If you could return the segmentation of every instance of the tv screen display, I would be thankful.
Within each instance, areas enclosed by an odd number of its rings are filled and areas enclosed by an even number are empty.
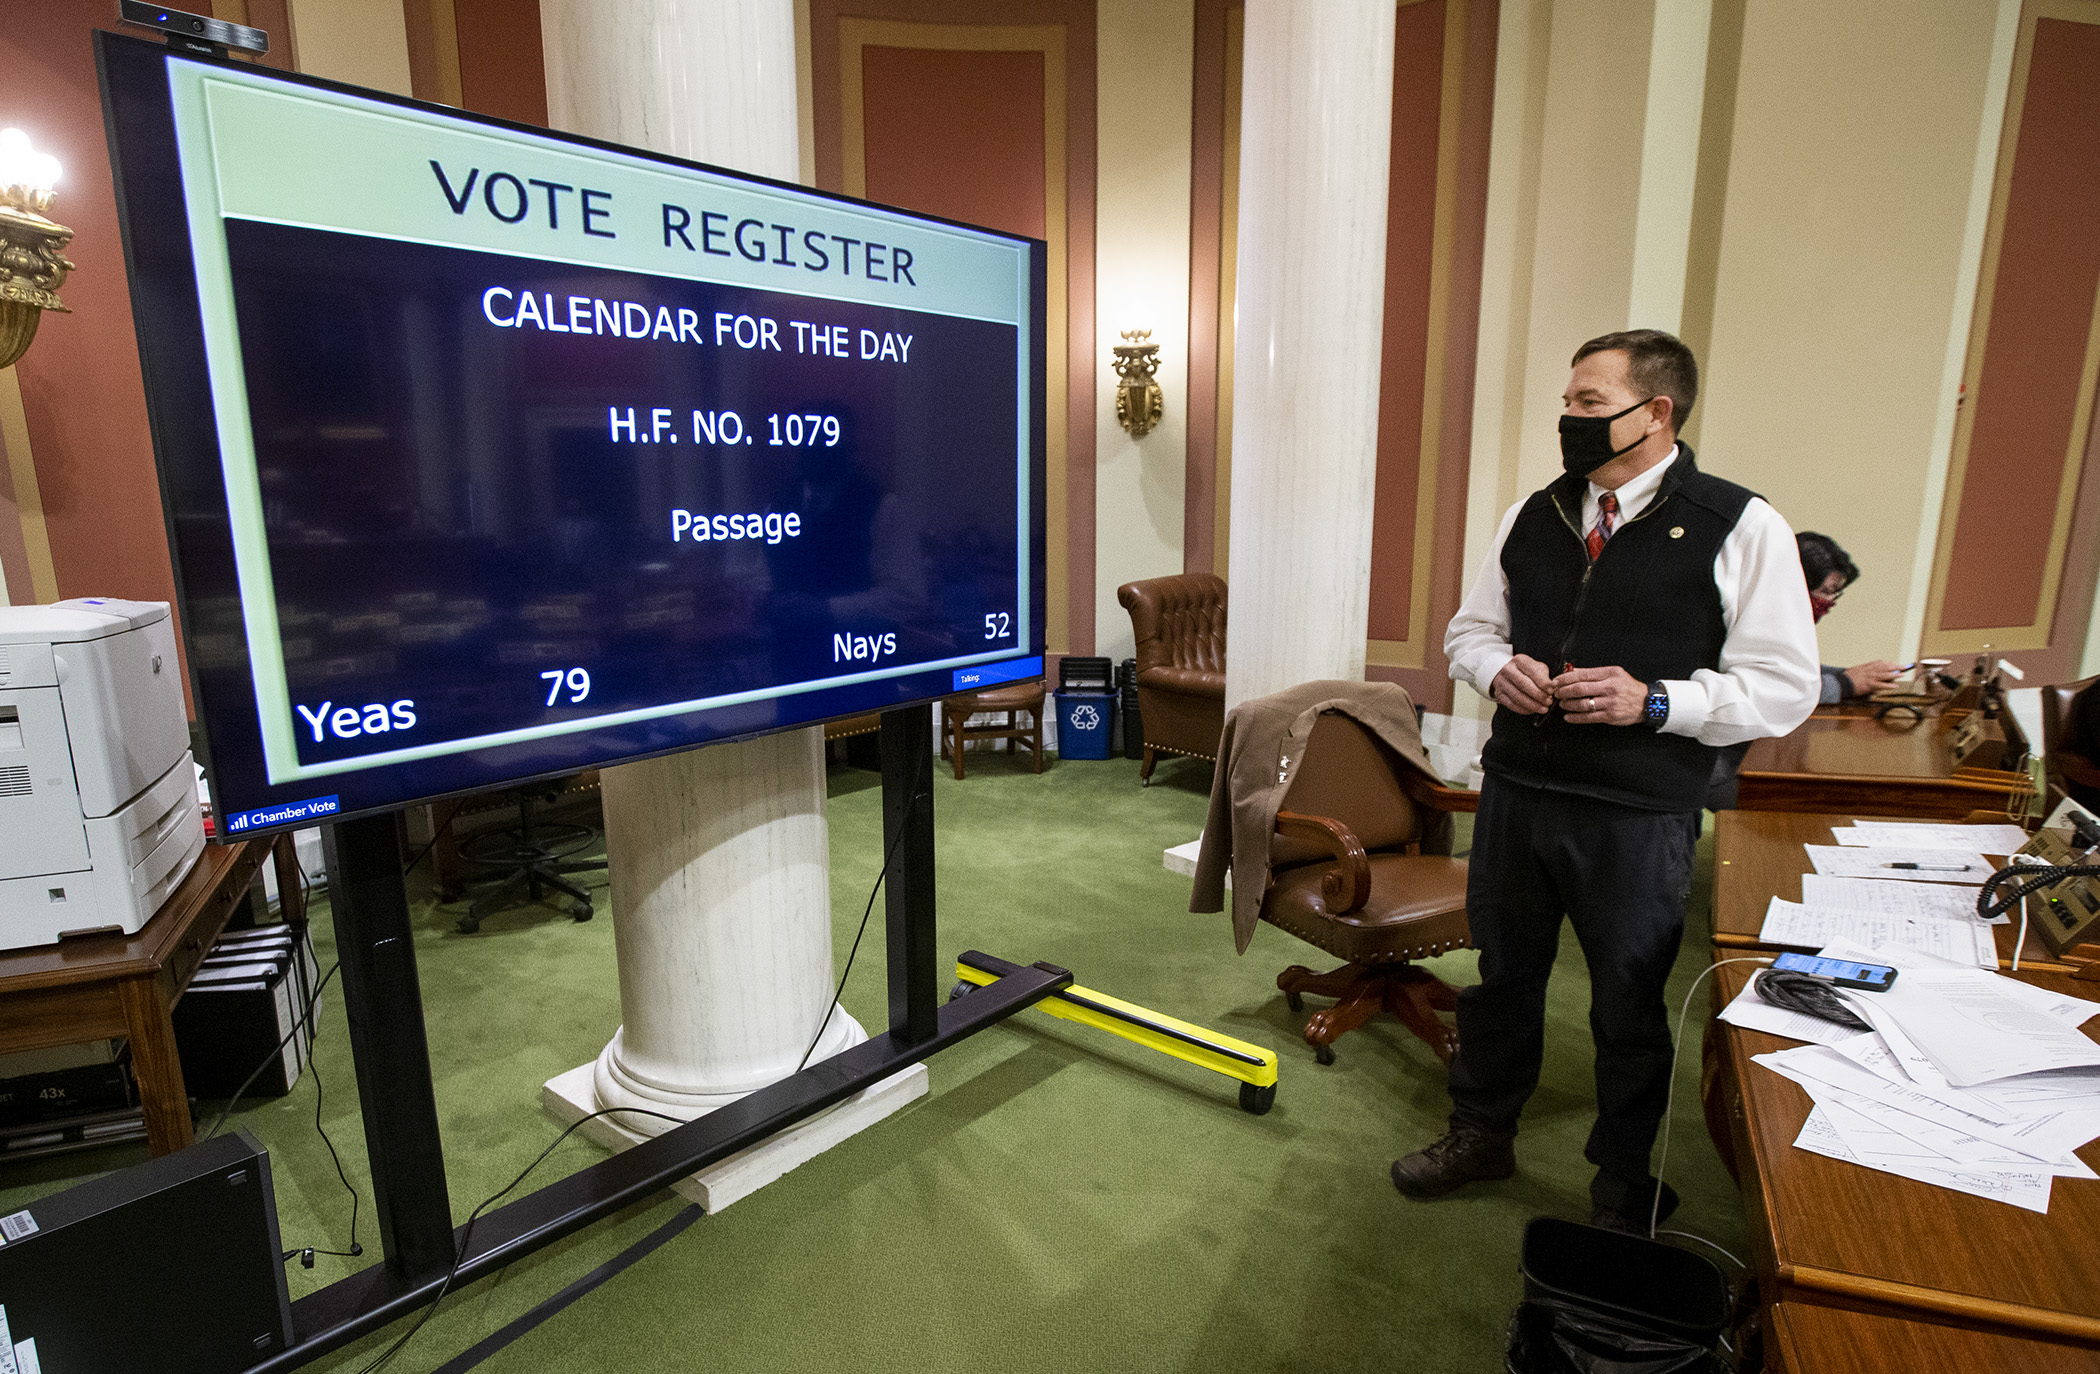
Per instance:
[[[107,123],[197,711],[223,834],[289,827],[887,708],[1042,672],[1045,246],[1040,242],[582,139],[98,33]]]

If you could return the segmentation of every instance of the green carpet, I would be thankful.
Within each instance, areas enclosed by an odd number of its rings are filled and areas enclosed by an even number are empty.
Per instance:
[[[973,757],[966,782],[936,782],[942,944],[1067,965],[1084,985],[1274,1048],[1283,1061],[1275,1110],[1260,1119],[1237,1110],[1235,1083],[1085,1028],[1028,1012],[932,1059],[930,1096],[684,1234],[479,1366],[483,1371],[1078,1370],[1483,1370],[1499,1368],[1504,1325],[1519,1296],[1518,1238],[1534,1214],[1586,1218],[1589,1170],[1580,1153],[1593,1114],[1586,977],[1571,935],[1552,989],[1544,1080],[1525,1117],[1517,1177],[1426,1204],[1402,1199],[1386,1177],[1390,1160],[1438,1134],[1448,1107],[1440,1064],[1391,1020],[1344,1037],[1333,1067],[1316,1066],[1272,980],[1284,965],[1332,961],[1269,926],[1236,958],[1226,918],[1187,913],[1188,882],[1163,870],[1160,851],[1199,833],[1210,769],[1191,760],[1164,764],[1151,789],[1137,786],[1135,762],[1055,763],[1039,777],[1011,759]],[[597,1055],[619,1018],[611,920],[576,925],[551,910],[514,910],[466,937],[426,898],[417,905],[418,952],[455,1217],[506,1185],[557,1133],[537,1104],[542,1081]],[[667,1193],[452,1297],[387,1369],[428,1372],[674,1217],[684,1204]],[[270,1148],[285,1246],[344,1247],[350,1203],[313,1125],[317,1079],[310,1073],[288,1099],[242,1105],[233,1118]],[[1671,1179],[1685,1199],[1675,1224],[1743,1254],[1742,1210],[1698,1115],[1696,1038],[1681,1058]],[[295,1298],[377,1259],[378,1243],[340,998],[329,998],[322,1021],[323,1120],[366,1202],[358,1233],[367,1257],[289,1268]],[[879,784],[874,774],[834,767],[830,809],[836,949],[843,960],[880,862]],[[135,1146],[20,1165],[0,1178],[0,1211],[143,1155]],[[843,1003],[871,1028],[885,1016],[882,923],[878,909]],[[1706,959],[1711,842],[1702,851],[1671,1010]],[[528,1181],[521,1193],[603,1156],[573,1136]],[[354,1372],[406,1329],[405,1324],[312,1367]],[[1473,955],[1459,952],[1431,965],[1452,982],[1472,981]],[[332,959],[325,908],[315,923],[324,968]]]

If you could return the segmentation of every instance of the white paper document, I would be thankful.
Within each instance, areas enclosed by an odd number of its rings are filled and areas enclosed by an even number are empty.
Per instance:
[[[1795,1143],[1798,1148],[1940,1187],[2046,1214],[2053,1177],[2042,1170],[2014,1173],[1967,1168],[1948,1160],[1945,1167],[1936,1166],[1908,1154],[1898,1136],[1890,1149],[1863,1153],[1854,1150],[1831,1122],[1832,1108],[1819,1106],[1810,1115]],[[1862,1117],[1849,1125],[1855,1139],[1874,1141],[1887,1134]]]
[[[1996,869],[1980,852],[1921,848],[1868,848],[1837,845],[1803,845],[1816,873],[1839,877],[1892,879],[1980,886]]]
[[[1820,908],[1786,901],[1775,896],[1771,899],[1759,935],[1760,943],[1816,950],[1840,940],[1877,954],[1890,947],[1913,948],[1945,959],[1981,968],[1997,967],[1996,943],[1991,927],[1973,920],[1875,914]]]
[[[1740,1027],[1816,1044],[1829,1045],[1857,1037],[1859,1033],[1851,1028],[1767,1003],[1756,992],[1756,981],[1754,977],[1718,1016],[1720,1020]]]
[[[1892,948],[1880,954],[1879,959],[1868,957],[1874,952],[1847,941],[1837,940],[1825,946],[1820,952],[1823,957],[1859,962],[1880,962],[1900,969],[1961,970],[1976,976],[1986,976],[1965,962],[1936,956],[1921,950],[1905,948]]]
[[[1954,885],[1921,883],[1890,878],[1849,878],[1810,873],[1802,875],[1802,905],[1832,910],[1844,910],[1880,915],[1975,921],[1975,893]],[[2008,924],[2011,916],[2001,913],[1992,924]]]
[[[2032,1139],[2041,1122],[1999,1123],[1948,1104],[1919,1086],[1891,1082],[1825,1046],[1804,1046],[1755,1057],[1754,1061],[1789,1078],[1813,1094],[1830,1087],[1887,1106],[1895,1111],[2027,1154],[2034,1153],[2038,1166],[2044,1159],[2060,1159],[2070,1147],[2052,1149]],[[2056,1132],[2040,1132],[2053,1141]]]
[[[1869,1099],[1832,1089],[1810,1089],[1811,1098],[1830,1113],[1833,1125],[1857,1153],[1907,1155],[1941,1168],[1954,1165],[2014,1173],[2045,1172],[2053,1176],[2092,1180],[2099,1176],[2073,1153],[2053,1161],[2039,1161],[2028,1155],[1949,1128],[1912,1117]],[[1858,1122],[1872,1125],[1878,1133],[1872,1141],[1860,1138],[1853,1129]]]
[[[2008,823],[1979,825],[1932,822],[1876,822],[1859,820],[1849,828],[1833,828],[1833,834],[1840,845],[1855,847],[1897,847],[1919,849],[1938,849],[2006,855],[2017,852],[2030,838],[2020,826]]]
[[[1999,978],[1977,979],[1959,973],[1918,970],[1902,975],[1884,996],[1884,1007],[1925,1054],[1931,1057],[1955,1086],[1968,1086],[2003,1078],[2049,1070],[2100,1067],[2100,1045],[2005,986],[2015,981]]]

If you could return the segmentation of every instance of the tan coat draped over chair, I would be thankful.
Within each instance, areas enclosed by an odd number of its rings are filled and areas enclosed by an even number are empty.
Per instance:
[[[1471,944],[1465,917],[1466,863],[1452,857],[1452,812],[1474,810],[1478,794],[1444,786],[1421,747],[1416,712],[1405,691],[1390,683],[1314,682],[1242,705],[1227,717],[1190,910],[1217,911],[1223,904],[1225,872],[1232,871],[1236,946],[1244,953],[1257,923],[1264,920],[1346,962],[1326,975],[1295,964],[1276,979],[1294,1011],[1305,994],[1337,998],[1337,1005],[1312,1015],[1303,1032],[1322,1063],[1333,1062],[1333,1040],[1384,1010],[1394,1014],[1448,1063],[1456,1048],[1456,1034],[1436,1013],[1455,1009],[1455,990],[1411,962]]]
[[[1227,592],[1224,580],[1212,574],[1182,574],[1128,583],[1118,589],[1118,600],[1131,616],[1136,645],[1136,683],[1143,726],[1141,782],[1148,784],[1161,752],[1214,761],[1224,720],[1224,702]]]

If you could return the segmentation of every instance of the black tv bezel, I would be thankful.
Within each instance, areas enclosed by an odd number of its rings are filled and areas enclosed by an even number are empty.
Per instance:
[[[211,710],[191,641],[193,589],[184,565],[194,533],[181,528],[176,484],[209,469],[223,498],[218,439],[173,120],[165,72],[169,61],[224,67],[285,85],[339,93],[454,120],[718,176],[850,207],[876,209],[930,224],[958,227],[1026,246],[1030,281],[1030,599],[1036,643],[1019,647],[1013,657],[1047,656],[1047,362],[1048,244],[1038,239],[710,164],[230,58],[189,53],[155,41],[98,29],[93,41],[121,239],[194,711],[192,735],[214,787],[215,811],[230,816],[212,766]],[[598,757],[467,787],[415,793],[374,804],[346,805],[324,817],[251,825],[235,837],[221,830],[216,839],[249,838],[492,790],[561,779],[585,768],[605,767],[823,725],[832,721],[939,700],[953,692],[939,691],[693,742]],[[135,231],[134,207],[157,203],[166,231],[143,237]],[[246,624],[241,631],[242,678],[252,682]],[[162,158],[125,157],[127,140],[135,153],[148,146],[166,150]],[[138,81],[131,64],[151,64],[156,80]],[[260,705],[250,692],[245,710],[260,729]],[[369,771],[380,775],[409,765],[385,763]],[[187,289],[152,293],[173,278]],[[586,729],[571,738],[588,742],[602,732]]]

